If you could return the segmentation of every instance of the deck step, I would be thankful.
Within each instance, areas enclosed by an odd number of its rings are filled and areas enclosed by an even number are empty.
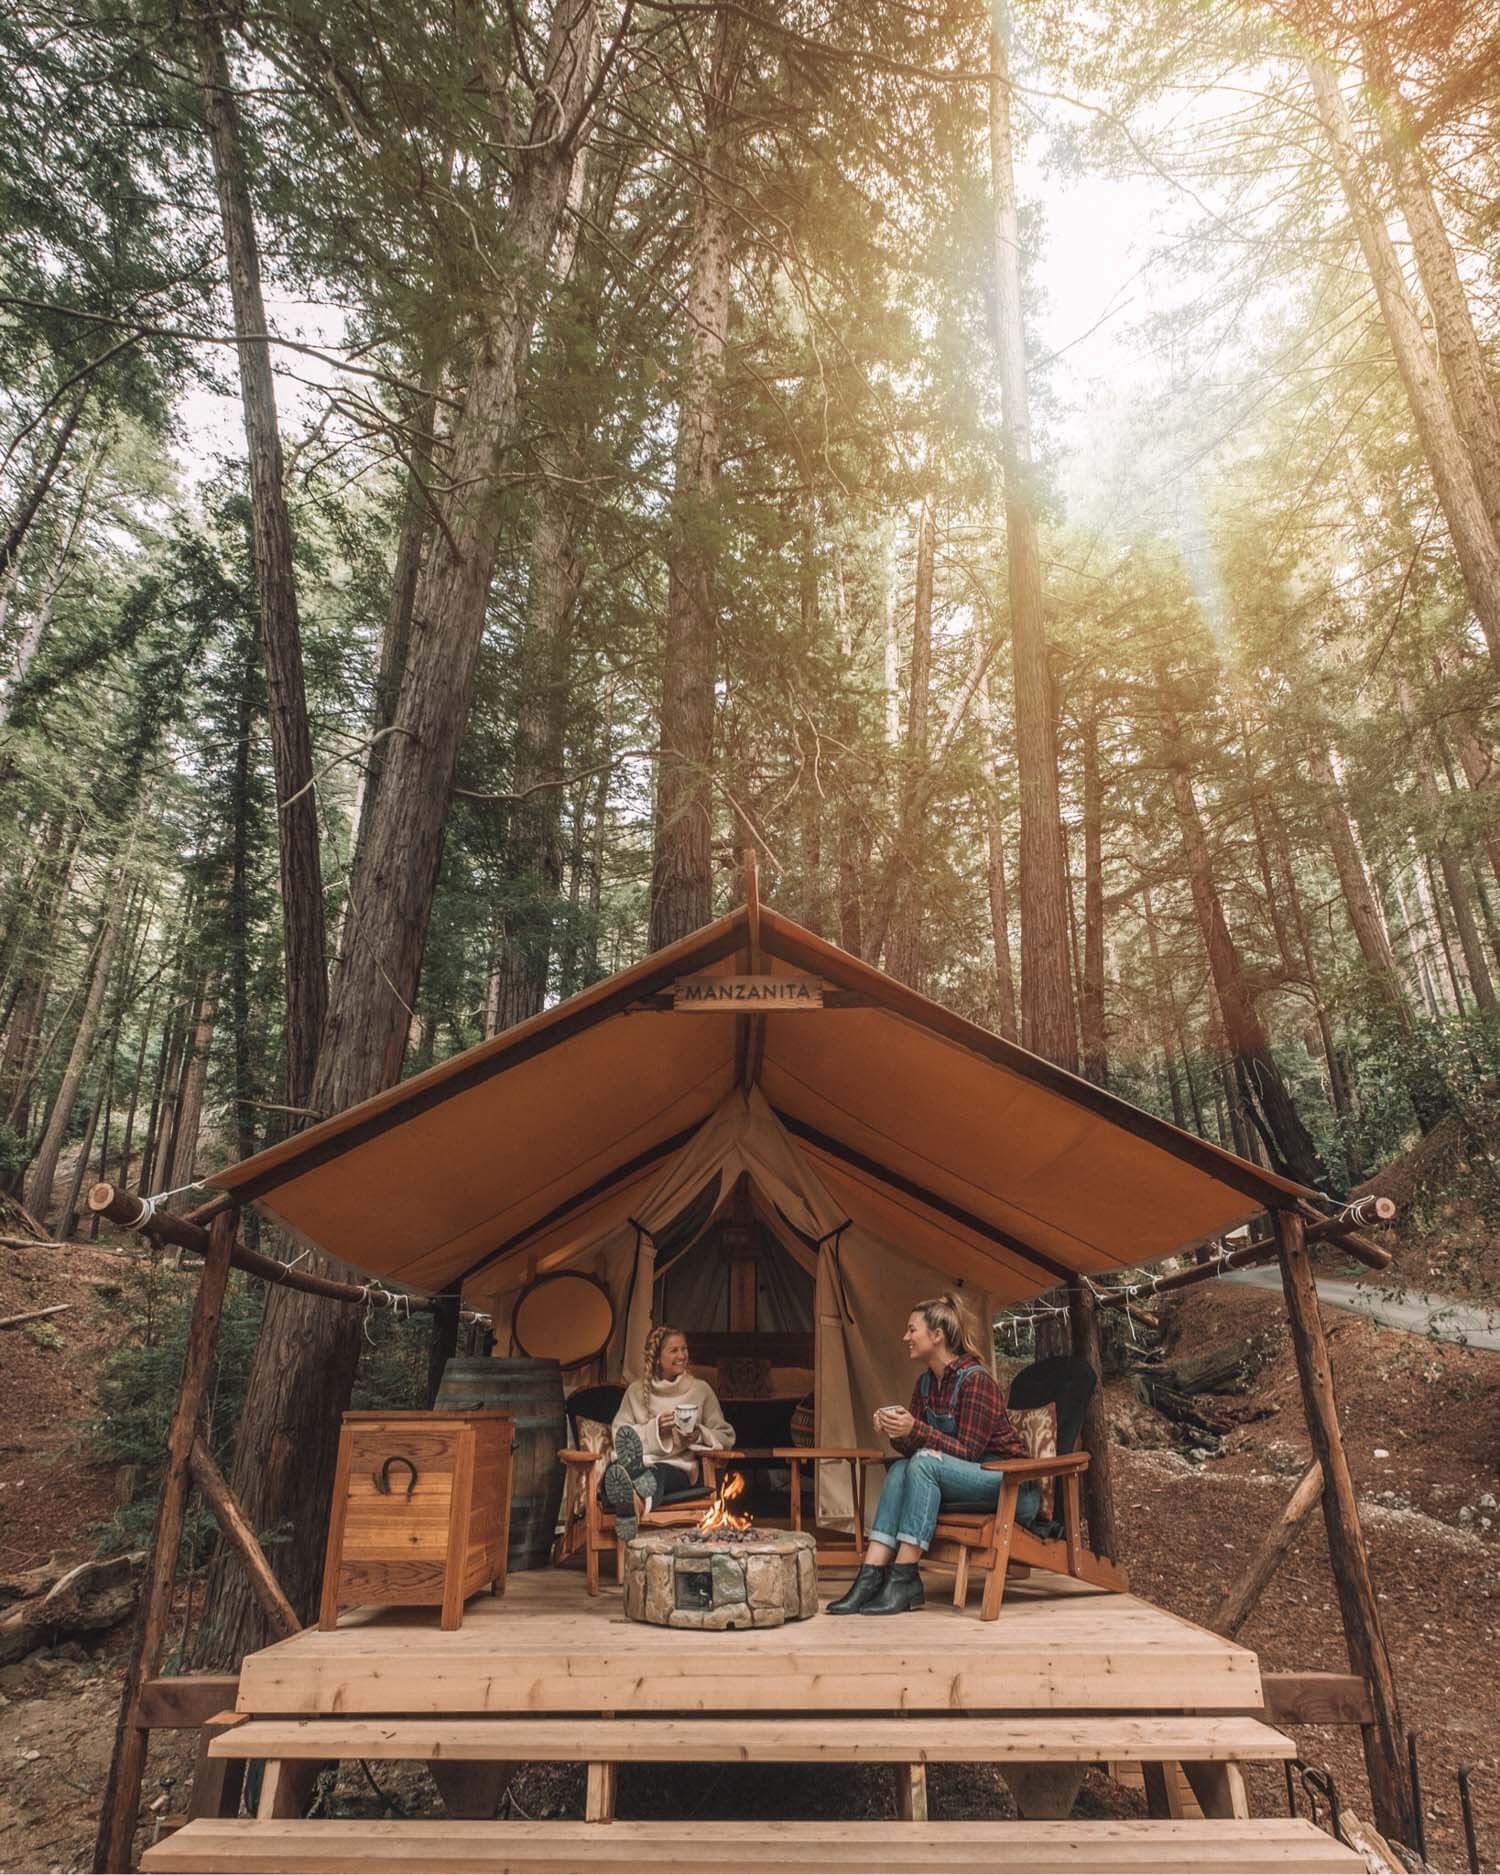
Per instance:
[[[830,1714],[820,1718],[691,1719],[375,1718],[249,1719],[209,1739],[210,1757],[245,1759],[666,1762],[1075,1763],[1126,1761],[1254,1762],[1293,1758],[1298,1750],[1293,1739],[1254,1718],[1123,1715],[946,1720],[925,1715],[895,1720]]]
[[[1265,1875],[1292,1870],[1301,1875],[1363,1875],[1363,1860],[1303,1819],[1258,1819],[1208,1822],[1115,1820],[1074,1822],[621,1822],[615,1824],[366,1820],[265,1821],[197,1819],[146,1851],[140,1867],[149,1875],[405,1875],[583,1875],[658,1875],[663,1868],[711,1866],[716,1875],[820,1875],[878,1869],[884,1875],[948,1875],[956,1866],[1000,1875]]]

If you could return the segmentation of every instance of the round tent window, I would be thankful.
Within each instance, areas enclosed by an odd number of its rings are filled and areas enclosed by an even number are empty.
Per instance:
[[[598,1356],[607,1345],[614,1327],[614,1307],[604,1285],[592,1276],[567,1271],[541,1276],[524,1289],[513,1307],[512,1330],[517,1349],[528,1358],[556,1360],[563,1369],[580,1366]]]

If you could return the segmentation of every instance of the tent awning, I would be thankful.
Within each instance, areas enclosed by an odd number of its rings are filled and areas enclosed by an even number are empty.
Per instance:
[[[850,1216],[941,1267],[968,1271],[1000,1300],[1023,1300],[1071,1273],[1093,1274],[1153,1261],[1215,1236],[1268,1204],[1317,1195],[1200,1140],[970,1023],[767,908],[758,910],[759,970],[817,975],[841,991],[840,1007],[766,1013],[757,1081],[776,1117]],[[504,1270],[534,1260],[543,1267],[619,1223],[742,1078],[744,1014],[675,1012],[652,1001],[679,977],[743,969],[751,947],[750,916],[744,907],[525,1023],[213,1177],[211,1183],[265,1209],[351,1267],[415,1288],[493,1293]]]

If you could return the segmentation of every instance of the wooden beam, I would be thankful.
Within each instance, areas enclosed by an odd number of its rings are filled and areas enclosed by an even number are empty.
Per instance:
[[[436,1305],[436,1298],[375,1288],[323,1276],[254,1251],[237,1241],[230,1248],[230,1266],[259,1280],[316,1295],[379,1309],[400,1308],[403,1313],[430,1312]],[[153,1239],[206,1255],[210,1233],[187,1217],[166,1213],[151,1214],[138,1195],[101,1182],[91,1188],[87,1202],[90,1211],[128,1229],[135,1229]]]
[[[1316,1200],[1317,1194],[1222,1150],[967,1020],[765,908],[762,915],[762,941],[766,952],[798,967],[820,972],[851,990],[870,993],[885,1009],[1091,1112],[1264,1205]]]
[[[1283,1287],[1307,1425],[1324,1478],[1322,1501],[1331,1561],[1351,1667],[1370,1683],[1375,1722],[1364,1730],[1365,1756],[1376,1826],[1383,1835],[1411,1844],[1417,1840],[1417,1825],[1406,1758],[1406,1736],[1393,1669],[1384,1634],[1338,1416],[1332,1373],[1301,1216],[1294,1209],[1277,1207],[1273,1215],[1279,1248]]]
[[[192,1479],[212,1510],[223,1537],[233,1546],[245,1567],[250,1587],[277,1640],[301,1631],[301,1624],[275,1577],[254,1530],[204,1442],[200,1436],[193,1441],[190,1457]]]
[[[132,1721],[142,1730],[198,1728],[234,1705],[238,1688],[238,1675],[234,1673],[192,1673],[146,1680],[142,1685]]]
[[[781,1109],[772,1109],[788,1132],[882,1183],[1006,1250],[1058,1281],[1067,1282],[1076,1273],[1001,1229],[917,1182],[886,1167],[869,1156]]]
[[[398,1125],[488,1081],[625,1011],[635,1002],[669,986],[689,965],[708,964],[733,953],[744,944],[742,910],[655,954],[649,968],[622,973],[628,980],[601,984],[516,1027],[458,1059],[459,1066],[445,1065],[415,1077],[397,1099],[380,1096],[299,1135],[299,1149],[228,1188],[239,1203],[250,1203],[365,1144]],[[221,1176],[232,1177],[236,1167]]]
[[[199,1277],[175,1404],[167,1435],[166,1459],[129,1662],[125,1672],[112,1757],[101,1809],[92,1867],[102,1875],[125,1875],[132,1863],[148,1735],[136,1721],[144,1686],[157,1672],[164,1643],[189,1486],[191,1450],[208,1381],[230,1269],[230,1256],[239,1214],[233,1209],[219,1214],[210,1226],[208,1251]]]
[[[1321,1498],[1323,1486],[1322,1464],[1314,1460],[1248,1565],[1222,1599],[1207,1625],[1230,1640],[1236,1637],[1255,1608],[1281,1562],[1295,1542],[1305,1522]]]
[[[1321,1672],[1303,1673],[1265,1673],[1261,1674],[1266,1722],[1279,1727],[1322,1725],[1372,1725],[1374,1720],[1374,1708],[1368,1682],[1358,1675]]]

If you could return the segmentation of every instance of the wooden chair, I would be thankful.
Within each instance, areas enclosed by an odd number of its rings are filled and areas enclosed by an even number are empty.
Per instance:
[[[1024,1576],[1035,1566],[1107,1588],[1125,1590],[1128,1581],[1122,1568],[1086,1548],[1081,1539],[1079,1479],[1089,1466],[1089,1454],[1076,1450],[1086,1406],[1098,1379],[1088,1363],[1068,1356],[1054,1356],[1025,1368],[1013,1381],[1008,1405],[1014,1412],[1047,1405],[1056,1406],[1057,1456],[989,1461],[985,1468],[1004,1472],[999,1500],[993,1510],[950,1505],[941,1511],[928,1556],[955,1564],[954,1605],[962,1609],[967,1599],[969,1571],[973,1563],[988,1571],[980,1617],[990,1622],[999,1616],[1008,1570]],[[1023,1484],[1056,1480],[1054,1519],[1061,1527],[1061,1537],[1043,1535],[1016,1520],[1017,1501]]]
[[[623,1547],[615,1532],[616,1517],[600,1503],[592,1477],[600,1454],[571,1446],[558,1453],[565,1470],[561,1528],[552,1552],[553,1564],[562,1564],[583,1553],[588,1594],[595,1597],[600,1591],[600,1554],[614,1555],[616,1581],[623,1580]],[[640,1521],[642,1531],[697,1525],[717,1486],[717,1464],[726,1454],[702,1458],[703,1488],[652,1511]],[[575,1392],[567,1401],[570,1438],[578,1439],[577,1422],[585,1417],[610,1424],[625,1393],[619,1386],[601,1386]]]

